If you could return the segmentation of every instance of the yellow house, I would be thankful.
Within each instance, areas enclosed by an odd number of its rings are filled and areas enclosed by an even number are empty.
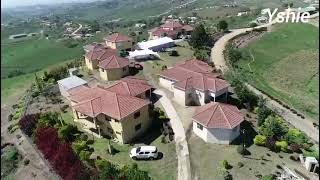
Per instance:
[[[121,143],[129,143],[135,138],[143,134],[151,125],[151,121],[149,118],[149,109],[150,101],[131,96],[122,95],[115,92],[110,91],[106,88],[98,86],[93,88],[87,87],[81,87],[70,92],[70,97],[74,120],[84,124],[84,128],[99,137],[104,136],[110,137],[116,139]]]
[[[88,69],[93,70],[98,68],[98,66],[99,62],[108,58],[113,55],[116,55],[117,53],[117,51],[113,49],[110,49],[96,45],[97,46],[92,47],[89,51],[86,52],[84,56],[85,60],[85,63]]]
[[[100,61],[98,65],[99,69],[100,77],[104,80],[110,81],[117,80],[129,74],[129,60],[126,58],[119,57],[115,55],[114,55],[102,61]]]
[[[104,38],[106,46],[107,47],[112,49],[123,50],[129,51],[132,50],[133,43],[133,39],[125,35],[117,33],[114,33]]]

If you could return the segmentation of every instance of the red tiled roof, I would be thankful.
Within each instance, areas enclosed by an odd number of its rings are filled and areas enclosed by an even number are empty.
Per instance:
[[[74,94],[70,96],[71,100],[78,103],[72,107],[77,111],[81,113],[91,117],[95,117],[100,114],[104,114],[113,118],[120,120],[125,117],[135,112],[145,106],[151,103],[147,101],[139,98],[128,96],[124,96],[107,90],[101,87],[94,87],[86,91],[82,91]]]
[[[132,38],[131,38],[126,35],[124,35],[119,33],[115,33],[113,34],[112,34],[104,38],[105,41],[112,42],[119,42],[128,41],[132,41]]]
[[[193,31],[193,27],[190,25],[185,25],[181,28],[184,29],[186,31]]]
[[[153,87],[149,85],[146,80],[129,77],[130,78],[124,78],[115,84],[105,88],[105,89],[115,93],[123,95],[136,96],[141,94],[151,89]]]
[[[179,82],[174,83],[174,86],[184,90],[188,89],[193,88],[203,91],[209,90],[210,91],[215,93],[226,88],[228,88],[229,85],[228,84],[225,80],[220,79],[209,75],[209,76],[205,74],[199,73],[199,75],[189,77],[182,81],[177,81]]]
[[[76,87],[69,90],[68,91],[69,95],[71,95],[86,91],[87,91],[91,88],[85,85],[81,85],[81,86]]]
[[[120,57],[116,55],[114,55],[110,56],[110,57],[99,62],[98,66],[104,69],[111,69],[122,68],[129,65],[129,60],[126,58]]]
[[[216,92],[223,89],[228,87],[229,86],[227,82],[221,79],[218,79],[219,74],[213,73],[212,72],[213,69],[208,64],[201,61],[195,59],[191,59],[181,63],[176,64],[173,68],[170,68],[162,72],[160,75],[161,76],[172,80],[175,81],[175,86],[184,90],[186,89],[193,88],[203,91],[209,90],[213,92]]]
[[[178,22],[173,20],[169,20],[165,22],[166,23],[162,25],[159,27],[166,28],[174,29],[177,28],[181,28],[184,26],[182,25]]]
[[[157,29],[153,31],[152,30],[152,35],[158,36],[161,37],[159,36],[164,36],[165,33],[166,35],[167,36],[174,39],[177,37],[178,33],[176,30],[167,30],[160,28]]]
[[[244,121],[244,117],[243,116],[237,107],[232,105],[216,102],[212,102],[207,104],[196,109],[195,115],[193,116],[193,120],[208,128],[217,128],[228,129],[232,129],[237,126],[243,121]]]
[[[98,47],[100,48],[94,48],[93,50],[86,53],[85,52],[85,57],[89,59],[90,61],[94,61],[95,60],[100,61],[106,59],[111,56],[116,54],[117,52],[116,50],[107,48],[102,48]]]

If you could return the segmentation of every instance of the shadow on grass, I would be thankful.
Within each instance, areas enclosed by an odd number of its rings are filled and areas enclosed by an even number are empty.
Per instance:
[[[245,143],[245,145],[247,148],[251,146],[254,142],[253,141],[254,137],[258,134],[252,126],[253,126],[250,122],[246,121],[243,121],[240,126],[240,136],[237,137],[231,144],[235,145],[239,145],[243,143]],[[244,133],[243,135],[243,131],[244,129]]]
[[[162,133],[161,134],[160,128],[161,130],[162,125],[160,121],[154,121],[151,127],[145,132],[140,136],[136,138],[132,141],[132,144],[144,144],[149,145],[159,137],[160,137]]]

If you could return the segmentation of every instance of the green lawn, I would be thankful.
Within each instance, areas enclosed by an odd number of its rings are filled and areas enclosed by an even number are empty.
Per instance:
[[[318,28],[308,24],[282,24],[273,27],[273,32],[267,34],[259,40],[254,42],[244,49],[248,56],[237,64],[242,68],[243,74],[251,84],[265,91],[271,95],[281,100],[305,114],[316,121],[319,119],[319,100],[318,102],[319,94],[319,71],[318,67],[319,61]],[[254,60],[254,62],[249,54],[252,53]],[[248,63],[251,62],[249,68]],[[249,71],[251,67],[252,72]]]
[[[263,175],[267,175],[276,171],[281,171],[276,168],[276,165],[284,165],[292,169],[295,168],[301,172],[306,173],[303,166],[301,166],[300,162],[295,162],[289,159],[290,154],[286,153],[275,153],[268,150],[267,148],[254,145],[250,146],[248,149],[250,152],[252,154],[246,157],[242,157],[237,151],[237,145],[222,145],[206,143],[201,139],[195,135],[192,135],[188,141],[189,145],[190,156],[191,166],[193,170],[192,173],[194,177],[197,176],[201,180],[205,180],[209,177],[214,177],[215,180],[223,180],[223,177],[219,176],[217,168],[219,163],[219,161],[226,160],[233,166],[231,170],[229,170],[235,180],[240,180],[244,179],[249,180],[254,180],[258,179],[255,175],[259,174]],[[240,168],[236,165],[240,162],[244,164],[244,166]],[[283,157],[281,159],[279,155]],[[262,156],[264,160],[261,159]],[[267,153],[270,155],[269,157]]]

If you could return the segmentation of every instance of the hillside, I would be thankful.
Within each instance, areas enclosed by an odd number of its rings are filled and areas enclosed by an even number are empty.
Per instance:
[[[244,76],[246,76],[249,82],[260,89],[279,99],[317,121],[319,117],[319,99],[319,71],[318,67],[319,61],[319,42],[318,37],[319,29],[309,24],[281,24],[274,27],[272,32],[265,35],[259,40],[254,42],[244,49],[248,55],[245,59],[240,61],[239,65],[243,70]],[[250,54],[252,54],[255,60],[253,60]],[[250,62],[251,73],[248,64]]]

